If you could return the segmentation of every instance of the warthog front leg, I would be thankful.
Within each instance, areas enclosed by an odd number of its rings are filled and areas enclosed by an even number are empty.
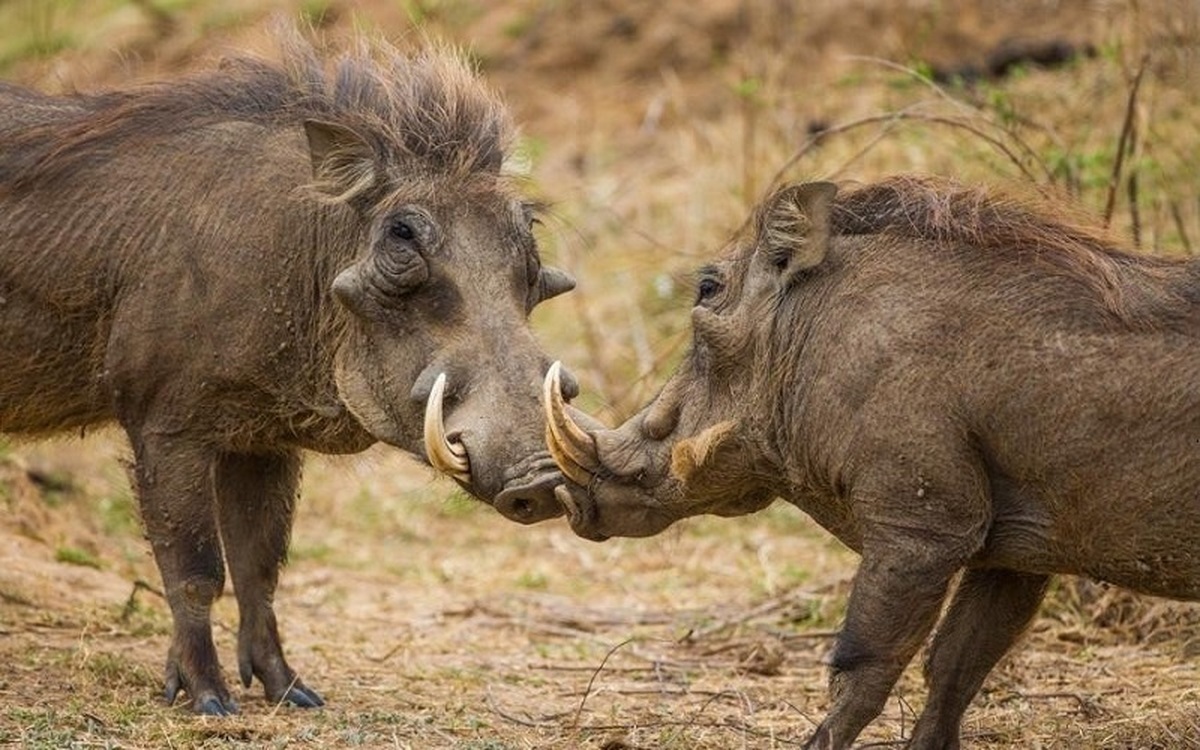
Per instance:
[[[145,527],[155,555],[174,622],[174,631],[165,671],[165,697],[172,704],[181,690],[187,692],[197,713],[224,715],[238,712],[222,677],[211,629],[211,606],[224,587],[224,569],[217,526],[212,475],[213,454],[209,450],[171,431],[146,427],[128,430],[135,455],[135,479]]]
[[[809,750],[838,750],[848,748],[864,727],[881,712],[894,684],[932,629],[957,565],[922,557],[920,561],[897,559],[884,551],[877,555],[866,551],[854,582],[844,625],[830,659],[830,691],[834,706],[805,746]]]
[[[238,604],[240,620],[238,639],[239,673],[244,686],[249,687],[254,676],[263,684],[268,700],[277,703],[286,702],[302,707],[317,707],[323,705],[322,697],[301,682],[284,658],[272,604],[280,569],[286,558],[300,471],[300,458],[292,452],[272,455],[222,454],[216,465],[217,494],[222,537]]]
[[[1011,647],[1036,613],[1049,580],[1049,576],[1002,570],[973,570],[965,573],[954,595],[950,606],[932,642],[925,669],[929,692],[927,703],[914,729],[910,747],[925,750],[958,750],[962,715],[993,666]]]

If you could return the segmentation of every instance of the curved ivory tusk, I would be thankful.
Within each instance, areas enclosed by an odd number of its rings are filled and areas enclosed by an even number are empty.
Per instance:
[[[561,389],[561,362],[555,361],[548,370],[543,385],[543,405],[546,416],[546,439],[548,450],[563,473],[570,479],[580,485],[587,486],[601,467],[596,457],[595,443],[591,435],[577,424],[566,411]]]
[[[443,414],[443,401],[447,378],[445,373],[440,373],[435,381],[427,401],[424,420],[424,440],[426,453],[429,461],[435,469],[467,482],[470,477],[469,464],[465,447],[460,443],[450,443],[446,436]]]
[[[564,508],[569,519],[575,519],[581,517],[581,511],[578,504],[571,495],[570,491],[565,484],[561,484],[555,488],[554,493],[555,497]]]

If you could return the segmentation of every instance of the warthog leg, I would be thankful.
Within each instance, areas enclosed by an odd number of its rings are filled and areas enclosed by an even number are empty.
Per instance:
[[[1049,580],[1049,576],[1002,570],[977,569],[965,573],[932,642],[925,668],[929,697],[911,738],[910,748],[958,748],[961,717],[991,669],[1020,636],[1037,611]]]
[[[863,728],[881,712],[894,684],[932,629],[957,565],[921,555],[912,560],[897,559],[891,551],[875,554],[866,550],[855,578],[843,629],[831,657],[830,693],[834,703],[828,715],[805,746],[809,750],[837,750],[848,748]]]
[[[236,714],[237,708],[222,678],[211,629],[211,606],[224,587],[224,570],[214,505],[213,460],[210,450],[179,435],[169,427],[140,426],[134,430],[127,427],[135,456],[135,478],[144,522],[163,581],[175,628],[165,671],[165,697],[173,703],[180,690],[187,692],[195,712],[216,715]]]
[[[216,466],[216,488],[222,537],[239,609],[238,657],[240,678],[247,688],[255,676],[264,686],[267,699],[274,703],[289,703],[303,708],[323,706],[322,697],[301,682],[284,658],[272,604],[281,566],[285,563],[300,473],[300,458],[295,452],[275,455],[224,454],[218,460]]]

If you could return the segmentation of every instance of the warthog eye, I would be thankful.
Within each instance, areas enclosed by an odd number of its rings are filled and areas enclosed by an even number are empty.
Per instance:
[[[408,241],[415,239],[416,233],[413,227],[408,222],[398,219],[391,223],[389,230],[390,235],[397,239]]]
[[[714,278],[710,277],[704,277],[698,282],[697,291],[697,303],[702,302],[712,297],[720,291],[722,287],[721,282]]]

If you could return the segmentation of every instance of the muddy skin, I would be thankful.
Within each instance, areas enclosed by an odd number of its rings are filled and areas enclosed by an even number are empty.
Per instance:
[[[839,639],[829,658],[832,708],[806,746],[845,749],[880,712],[897,678],[933,632],[924,666],[929,698],[908,742],[910,748],[959,748],[961,717],[987,675],[1033,619],[1052,574],[1084,575],[1151,595],[1200,600],[1200,312],[1200,262],[1135,256],[1060,208],[928,178],[898,177],[841,193],[829,182],[788,185],[769,198],[718,260],[700,272],[691,351],[654,400],[625,424],[612,430],[577,424],[557,390],[557,366],[547,374],[547,443],[570,483],[556,489],[577,534],[592,539],[656,534],[680,518],[705,513],[732,515],[757,511],[778,496],[798,507],[862,556]]]
[[[210,609],[229,572],[240,610],[238,669],[244,684],[259,679],[269,701],[311,707],[323,704],[285,660],[272,603],[288,545],[304,450],[350,454],[381,440],[426,459],[513,520],[528,523],[562,514],[552,490],[561,478],[544,445],[539,392],[548,361],[526,324],[532,307],[574,286],[568,274],[541,265],[531,230],[536,211],[502,170],[513,132],[505,108],[454,54],[434,49],[407,56],[381,43],[325,61],[296,33],[284,31],[281,63],[234,58],[213,72],[116,91],[53,97],[3,83],[0,93],[0,432],[36,436],[117,421],[127,432],[134,456],[132,478],[175,623],[164,680],[168,701],[185,691],[194,711],[222,716],[237,711],[212,643]]]

